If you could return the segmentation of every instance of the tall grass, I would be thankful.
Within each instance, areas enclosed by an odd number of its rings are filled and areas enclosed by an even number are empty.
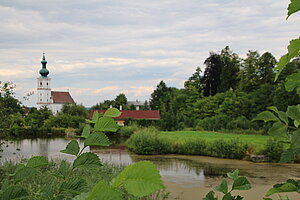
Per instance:
[[[178,154],[197,155],[201,155],[217,157],[225,158],[240,159],[244,158],[247,154],[254,147],[238,139],[229,139],[231,140],[217,139],[212,141],[208,141],[204,139],[198,138],[185,138],[183,137],[175,139],[160,133],[157,129],[153,128],[146,128],[139,131],[134,134],[127,140],[126,145],[130,150],[138,154]]]

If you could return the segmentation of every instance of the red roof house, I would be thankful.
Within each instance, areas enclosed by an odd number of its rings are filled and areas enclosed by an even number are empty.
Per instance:
[[[54,104],[55,103],[63,103],[61,104],[68,103],[75,103],[75,102],[71,96],[69,92],[52,91],[51,91],[51,96]]]
[[[139,120],[143,119],[152,120],[159,120],[160,118],[160,111],[158,110],[121,110],[122,114],[118,117],[113,118],[117,121],[117,122],[119,125],[123,125],[124,126],[125,119],[132,119]],[[96,111],[100,113],[103,113],[107,110],[91,110],[90,113],[90,117],[92,117],[93,113]]]

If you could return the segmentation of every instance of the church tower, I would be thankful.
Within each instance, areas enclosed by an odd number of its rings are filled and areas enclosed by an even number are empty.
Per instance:
[[[41,62],[42,66],[42,68],[39,72],[41,76],[38,78],[37,79],[37,103],[39,107],[43,106],[44,105],[48,105],[52,103],[51,92],[51,85],[50,87],[51,78],[47,77],[49,73],[48,69],[46,67],[47,62],[45,59],[45,53],[43,53],[43,57]]]

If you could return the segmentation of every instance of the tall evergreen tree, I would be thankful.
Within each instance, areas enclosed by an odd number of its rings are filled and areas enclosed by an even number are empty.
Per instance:
[[[231,89],[234,90],[237,88],[238,80],[238,73],[240,69],[240,60],[237,54],[233,53],[227,45],[224,49],[222,49],[220,56],[223,64],[222,71],[220,77],[220,81],[221,81],[218,92],[225,92]]]
[[[204,90],[204,96],[212,96],[216,94],[217,93],[221,83],[221,76],[223,64],[222,63],[221,56],[213,52],[210,52],[210,56],[206,59],[204,63],[206,66],[206,68],[204,72],[203,80]]]

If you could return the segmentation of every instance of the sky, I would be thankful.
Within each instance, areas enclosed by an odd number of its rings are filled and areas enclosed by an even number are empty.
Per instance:
[[[271,52],[277,59],[287,52],[286,47],[291,39],[299,37],[300,29],[299,23],[300,15],[296,13],[286,20],[288,0],[175,0],[68,0],[0,0],[0,82],[11,81],[15,84],[16,97],[20,99],[25,106],[36,106],[36,90],[43,51],[46,53],[47,67],[50,72],[52,90],[61,91],[69,91],[76,102],[88,107],[108,99],[114,99],[119,93],[124,93],[128,100],[149,100],[151,94],[161,80],[165,81],[168,86],[182,88],[184,83],[195,71],[196,67],[206,68],[203,63],[211,51],[218,52],[226,46],[243,58],[249,50],[256,50],[261,54],[267,51]],[[20,98],[30,92],[34,92],[28,101],[24,101]]]

